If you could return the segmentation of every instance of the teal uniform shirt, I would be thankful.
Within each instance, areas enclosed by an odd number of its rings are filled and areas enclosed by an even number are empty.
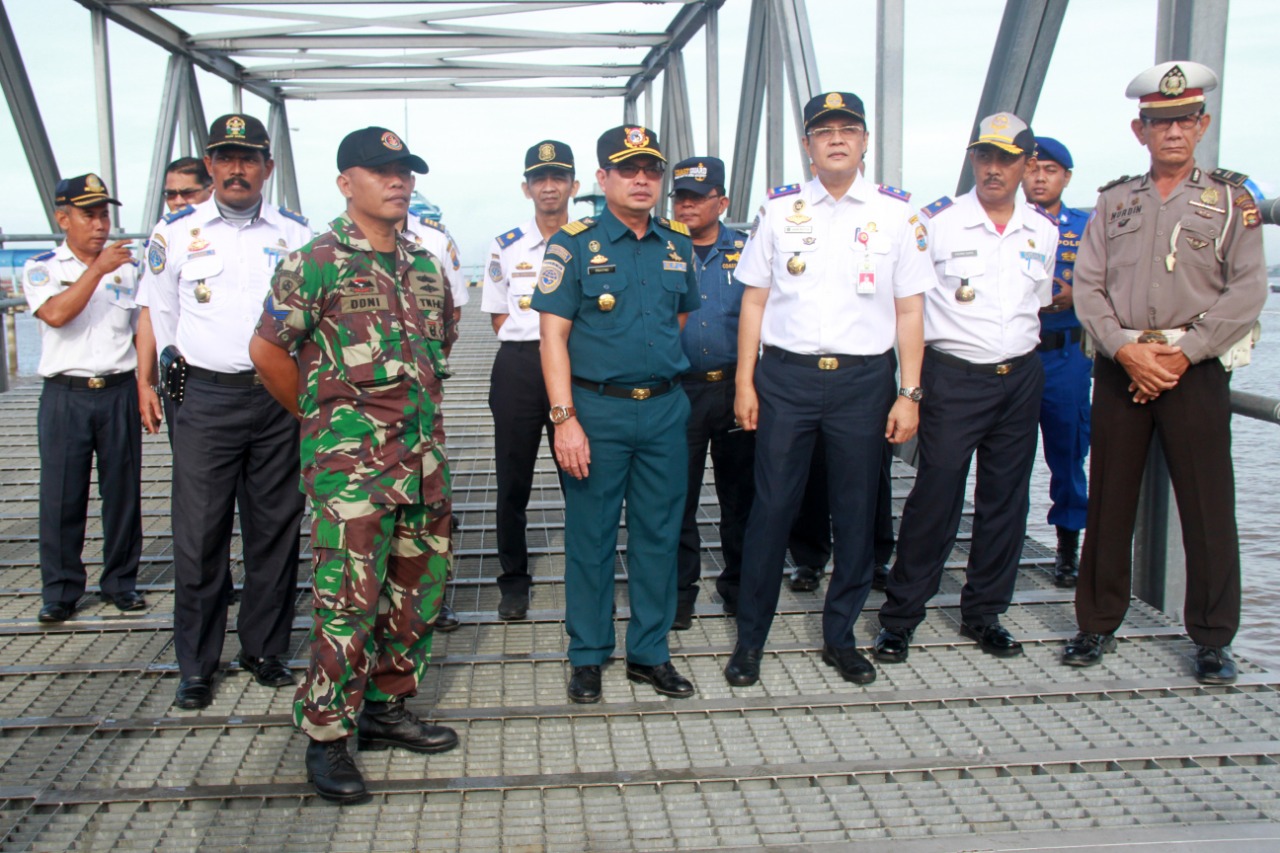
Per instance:
[[[597,218],[569,223],[549,240],[532,308],[573,321],[568,348],[573,375],[593,382],[639,386],[675,379],[690,368],[681,346],[678,314],[694,312],[700,305],[692,241],[663,218],[651,217],[644,238],[637,239],[633,231],[607,209]]]

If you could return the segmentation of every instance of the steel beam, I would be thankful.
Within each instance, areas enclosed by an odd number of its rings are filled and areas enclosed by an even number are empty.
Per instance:
[[[730,207],[728,213],[729,222],[745,223],[753,204],[751,193],[757,155],[767,79],[765,57],[768,41],[767,30],[771,0],[752,0],[744,57],[744,70],[740,96],[730,180]]]
[[[404,99],[409,98],[454,99],[513,98],[545,97],[550,98],[607,98],[624,97],[627,91],[620,87],[579,87],[573,88],[504,86],[479,88],[457,87],[422,89],[380,89],[325,91],[316,91],[305,89],[290,89],[283,93],[296,100]]]
[[[1005,9],[973,126],[975,133],[982,118],[996,112],[1005,111],[1012,112],[1031,124],[1067,6],[1068,0],[1007,0]],[[957,188],[957,194],[963,194],[973,186],[972,172],[966,155]]]
[[[335,68],[325,66],[307,67],[286,70],[248,71],[245,78],[275,82],[312,79],[333,80],[398,79],[449,79],[458,80],[500,78],[518,79],[586,77],[614,78],[628,77],[640,68],[635,65],[543,65],[533,63],[471,63],[458,65],[442,62],[428,65],[408,65]]]
[[[875,98],[876,102],[874,136],[875,182],[901,188],[903,178],[905,17],[904,4],[896,0],[877,0],[877,68]]]
[[[1208,66],[1218,74],[1220,83],[1216,89],[1206,94],[1205,110],[1213,119],[1196,148],[1196,162],[1202,166],[1211,169],[1218,165],[1221,118],[1222,91],[1225,85],[1224,73],[1229,0],[1160,0],[1158,11],[1155,63],[1176,60],[1191,60]]]
[[[793,124],[802,170],[806,178],[812,177],[809,158],[800,141],[803,136],[803,105],[815,94],[822,90],[809,26],[805,0],[775,0],[772,26],[776,28],[781,42],[791,97]],[[781,126],[782,120],[781,110],[776,120]],[[784,181],[786,177],[779,175],[778,182]]]
[[[275,163],[273,180],[279,205],[295,211],[300,211],[301,207],[286,102],[282,100],[272,105],[269,118],[274,124],[274,129],[271,133],[272,152]]]
[[[720,141],[719,72],[718,19],[718,9],[708,9],[705,25],[707,76],[706,92],[707,114],[707,152],[710,156],[719,157]]]
[[[92,11],[91,16],[91,28],[94,57],[96,102],[98,123],[99,167],[104,181],[112,191],[118,193],[114,140],[114,121],[112,99],[107,24],[106,15],[99,11]],[[119,206],[108,205],[113,229],[119,232],[120,226]]]
[[[161,96],[160,112],[156,125],[156,136],[148,179],[148,186],[141,217],[140,230],[149,233],[163,212],[162,194],[165,168],[169,161],[178,124],[178,120],[189,79],[187,72],[189,60],[177,53],[170,55]]]
[[[625,96],[623,108],[623,124],[635,125],[639,123],[637,98],[630,96]]]
[[[194,65],[187,63],[187,76],[185,105],[191,145],[193,150],[193,156],[203,156],[208,140],[208,124],[206,120]]]
[[[54,213],[55,188],[60,176],[46,130],[4,5],[0,0],[0,79],[13,121],[28,162],[34,182],[51,230],[56,233],[59,229]]]
[[[692,117],[689,103],[682,53],[676,52],[669,57],[664,74],[662,121],[660,133],[664,153],[670,165],[693,155]],[[671,189],[672,174],[669,167],[663,176],[659,206],[660,210],[666,208],[668,195]]]
[[[628,81],[627,88],[628,95],[635,95],[647,83],[655,79],[665,66],[671,53],[680,51],[704,25],[709,12],[717,10],[724,5],[725,0],[702,0],[702,2],[690,3],[679,12],[665,31],[663,41],[653,48],[641,63],[645,70],[635,75]]]
[[[770,4],[767,16],[765,64],[767,78],[765,97],[767,106],[765,128],[765,180],[767,186],[779,186],[785,183],[784,130],[786,124],[784,83],[786,76],[781,30],[779,19],[781,12],[780,4],[775,2]]]
[[[492,49],[525,48],[540,50],[570,49],[588,47],[612,48],[656,46],[666,44],[667,36],[661,33],[569,33],[550,31],[513,31],[509,33],[483,34],[469,30],[464,32],[413,33],[401,34],[337,34],[211,39],[189,36],[192,46],[208,51],[229,52],[257,49],[307,50],[320,49],[355,49],[488,48]]]

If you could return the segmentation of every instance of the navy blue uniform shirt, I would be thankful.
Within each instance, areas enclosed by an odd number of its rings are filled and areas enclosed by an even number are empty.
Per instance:
[[[1061,291],[1061,282],[1074,286],[1073,271],[1079,244],[1089,219],[1089,213],[1062,205],[1057,218],[1059,225],[1059,238],[1055,270],[1053,292],[1055,296]],[[1060,331],[1078,327],[1080,324],[1073,308],[1065,311],[1042,313],[1040,316],[1042,331]]]
[[[681,338],[682,347],[694,373],[703,373],[726,368],[736,364],[740,308],[744,287],[732,277],[747,235],[727,228],[721,222],[716,242],[704,258],[695,257],[700,303],[695,313],[691,314]]]

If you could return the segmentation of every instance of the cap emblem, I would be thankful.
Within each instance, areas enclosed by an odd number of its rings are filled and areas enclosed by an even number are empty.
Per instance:
[[[1175,65],[1161,78],[1159,85],[1159,92],[1166,97],[1177,97],[1183,94],[1187,87],[1186,77],[1179,66]]]
[[[382,134],[381,139],[383,146],[392,151],[399,151],[403,150],[403,144],[399,138],[392,131],[387,131]]]
[[[647,147],[650,141],[649,137],[643,127],[629,127],[625,129],[625,144],[628,148],[635,149]]]
[[[236,116],[232,116],[226,121],[225,125],[226,137],[230,139],[234,138],[241,139],[246,139],[246,124],[243,118]]]
[[[1009,117],[1005,114],[1001,113],[993,116],[990,122],[990,127],[995,130],[1001,130],[1009,126]]]
[[[837,92],[831,92],[826,95],[824,101],[824,107],[827,109],[840,109],[845,107],[845,103],[841,94]]]
[[[554,159],[556,154],[554,145],[550,143],[542,143],[538,149],[538,159],[542,162],[550,162]]]
[[[674,171],[673,178],[680,179],[690,178],[699,182],[703,182],[707,179],[708,171],[706,165],[700,162],[695,166],[682,168]]]
[[[91,173],[85,177],[85,187],[89,192],[96,193],[101,193],[105,192],[105,187],[97,175]]]

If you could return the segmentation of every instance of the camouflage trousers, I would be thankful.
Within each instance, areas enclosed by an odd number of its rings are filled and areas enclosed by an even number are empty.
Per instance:
[[[367,502],[333,502],[324,504],[313,501],[314,616],[309,666],[295,696],[294,719],[296,726],[313,739],[324,741],[350,736],[363,700],[385,702],[395,697],[413,696],[430,660],[433,624],[442,603],[445,579],[452,561],[449,505],[380,505]]]

